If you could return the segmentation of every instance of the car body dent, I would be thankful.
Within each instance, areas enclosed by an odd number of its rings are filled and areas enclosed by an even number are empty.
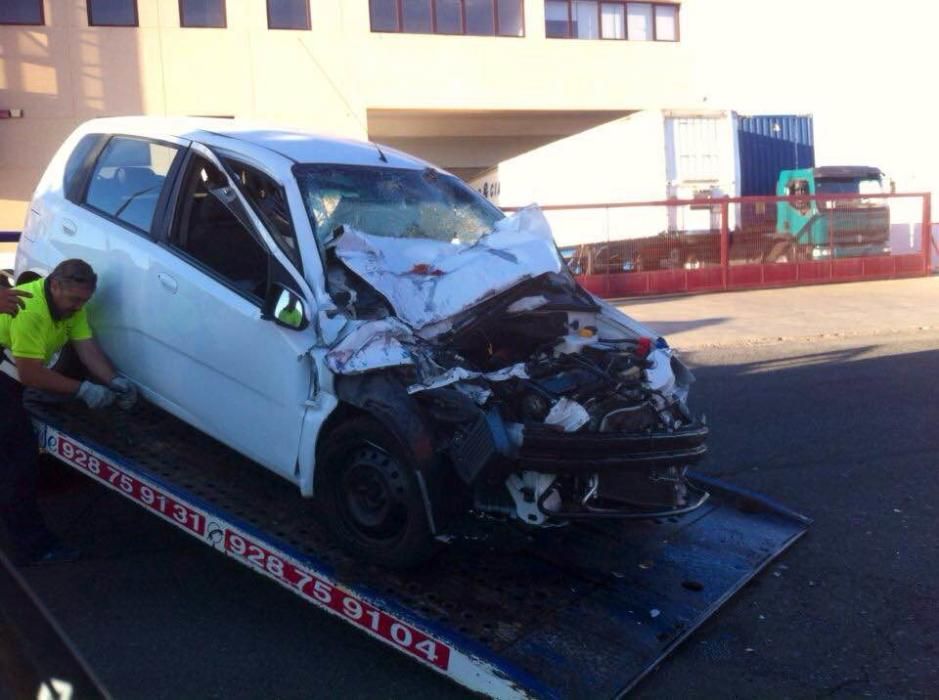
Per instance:
[[[416,330],[444,321],[526,280],[550,272],[557,273],[563,268],[563,262],[557,252],[549,226],[539,208],[529,207],[497,222],[492,232],[471,243],[448,242],[424,239],[387,238],[346,228],[335,244],[337,256],[352,270],[386,298],[401,321]]]

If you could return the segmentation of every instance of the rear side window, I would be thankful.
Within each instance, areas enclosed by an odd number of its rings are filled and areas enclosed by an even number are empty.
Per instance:
[[[128,137],[113,137],[100,155],[90,178],[85,203],[91,207],[121,222],[146,233],[150,233],[156,207],[167,179],[167,175],[180,150],[177,146]]]
[[[85,166],[90,164],[97,146],[105,137],[100,134],[90,134],[83,137],[70,155],[65,167],[63,183],[66,198],[75,203],[80,203],[81,193],[84,178],[80,175],[85,172]]]

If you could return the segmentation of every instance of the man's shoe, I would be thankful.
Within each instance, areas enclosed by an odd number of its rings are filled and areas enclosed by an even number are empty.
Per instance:
[[[24,562],[22,566],[39,566],[62,563],[70,563],[79,559],[81,555],[80,550],[68,546],[60,542],[54,544],[47,548],[38,552]]]

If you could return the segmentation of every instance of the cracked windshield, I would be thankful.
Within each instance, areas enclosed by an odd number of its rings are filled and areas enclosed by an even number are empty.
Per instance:
[[[456,178],[429,168],[421,170],[330,165],[311,165],[298,168],[297,177],[312,226],[321,245],[328,242],[339,226],[348,226],[373,235],[395,238],[417,238],[456,243],[474,243],[491,230],[496,222],[503,217],[502,213]]]

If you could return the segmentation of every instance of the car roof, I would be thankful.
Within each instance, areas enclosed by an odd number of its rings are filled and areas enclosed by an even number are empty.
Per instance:
[[[819,178],[879,178],[882,174],[879,168],[868,166],[821,166],[814,168],[814,177]]]
[[[380,166],[413,169],[425,169],[434,165],[392,148],[368,142],[325,135],[301,130],[237,120],[217,118],[132,116],[94,119],[81,126],[84,133],[116,133],[154,138],[171,137],[201,142],[218,143],[218,137],[232,140],[232,147],[237,149],[236,141],[266,149],[296,163],[324,163]]]

